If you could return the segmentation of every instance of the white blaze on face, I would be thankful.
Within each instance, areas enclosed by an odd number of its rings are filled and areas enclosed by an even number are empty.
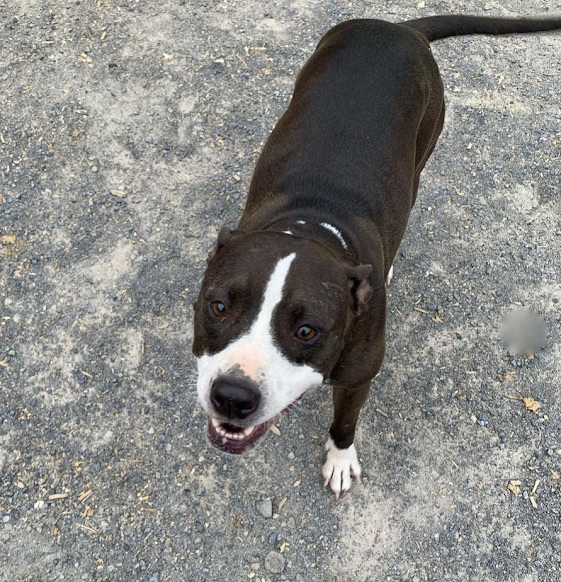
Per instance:
[[[240,370],[259,385],[262,394],[263,408],[259,411],[260,417],[255,420],[256,424],[264,422],[275,416],[309,389],[320,385],[324,377],[310,366],[296,364],[288,360],[274,342],[273,324],[272,320],[275,309],[282,299],[284,285],[291,265],[297,254],[293,253],[278,261],[266,286],[260,310],[248,333],[233,341],[222,351],[212,355],[204,355],[197,359],[198,367],[198,380],[197,387],[199,399],[208,414],[213,415],[209,397],[213,381],[220,375],[236,370]]]

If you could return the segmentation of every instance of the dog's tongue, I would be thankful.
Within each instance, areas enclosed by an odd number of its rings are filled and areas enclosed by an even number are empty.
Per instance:
[[[267,431],[272,422],[272,420],[262,424],[247,428],[234,426],[228,423],[221,423],[210,417],[208,419],[208,435],[210,443],[217,448],[225,452],[232,454],[241,454],[245,453],[254,447],[257,442]]]

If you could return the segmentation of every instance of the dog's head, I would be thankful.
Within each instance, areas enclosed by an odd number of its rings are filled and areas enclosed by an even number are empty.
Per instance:
[[[321,384],[329,375],[343,348],[345,333],[370,292],[368,281],[370,266],[349,267],[319,243],[280,232],[264,231],[237,234],[223,228],[211,253],[199,296],[195,304],[195,325],[193,350],[198,362],[198,397],[208,417],[209,439],[214,446],[227,452],[238,454],[248,451],[266,431],[277,415],[284,411],[308,390]]]

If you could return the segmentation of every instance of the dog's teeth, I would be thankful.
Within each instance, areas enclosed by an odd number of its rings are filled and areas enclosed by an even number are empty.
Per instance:
[[[242,440],[247,437],[251,435],[255,427],[247,427],[239,432],[232,433],[228,431],[223,427],[219,421],[211,417],[212,424],[217,434],[222,438],[224,443],[228,440]]]

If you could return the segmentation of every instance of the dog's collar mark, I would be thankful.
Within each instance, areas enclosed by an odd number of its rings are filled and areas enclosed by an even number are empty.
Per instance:
[[[349,247],[348,246],[341,232],[335,227],[329,223],[323,222],[319,225],[331,232],[339,241],[345,250]],[[294,233],[288,229],[283,231],[286,235],[287,234],[294,236]],[[302,220],[297,220],[295,224],[303,225],[307,223]]]
[[[321,226],[328,230],[333,234],[335,235],[342,245],[344,249],[348,249],[347,244],[342,234],[337,228],[330,224],[325,222],[323,222],[319,224]]]
[[[285,230],[283,232],[290,235],[295,236],[293,232],[289,229]],[[298,220],[297,219],[296,224],[302,225],[306,224],[306,222],[302,220]]]

